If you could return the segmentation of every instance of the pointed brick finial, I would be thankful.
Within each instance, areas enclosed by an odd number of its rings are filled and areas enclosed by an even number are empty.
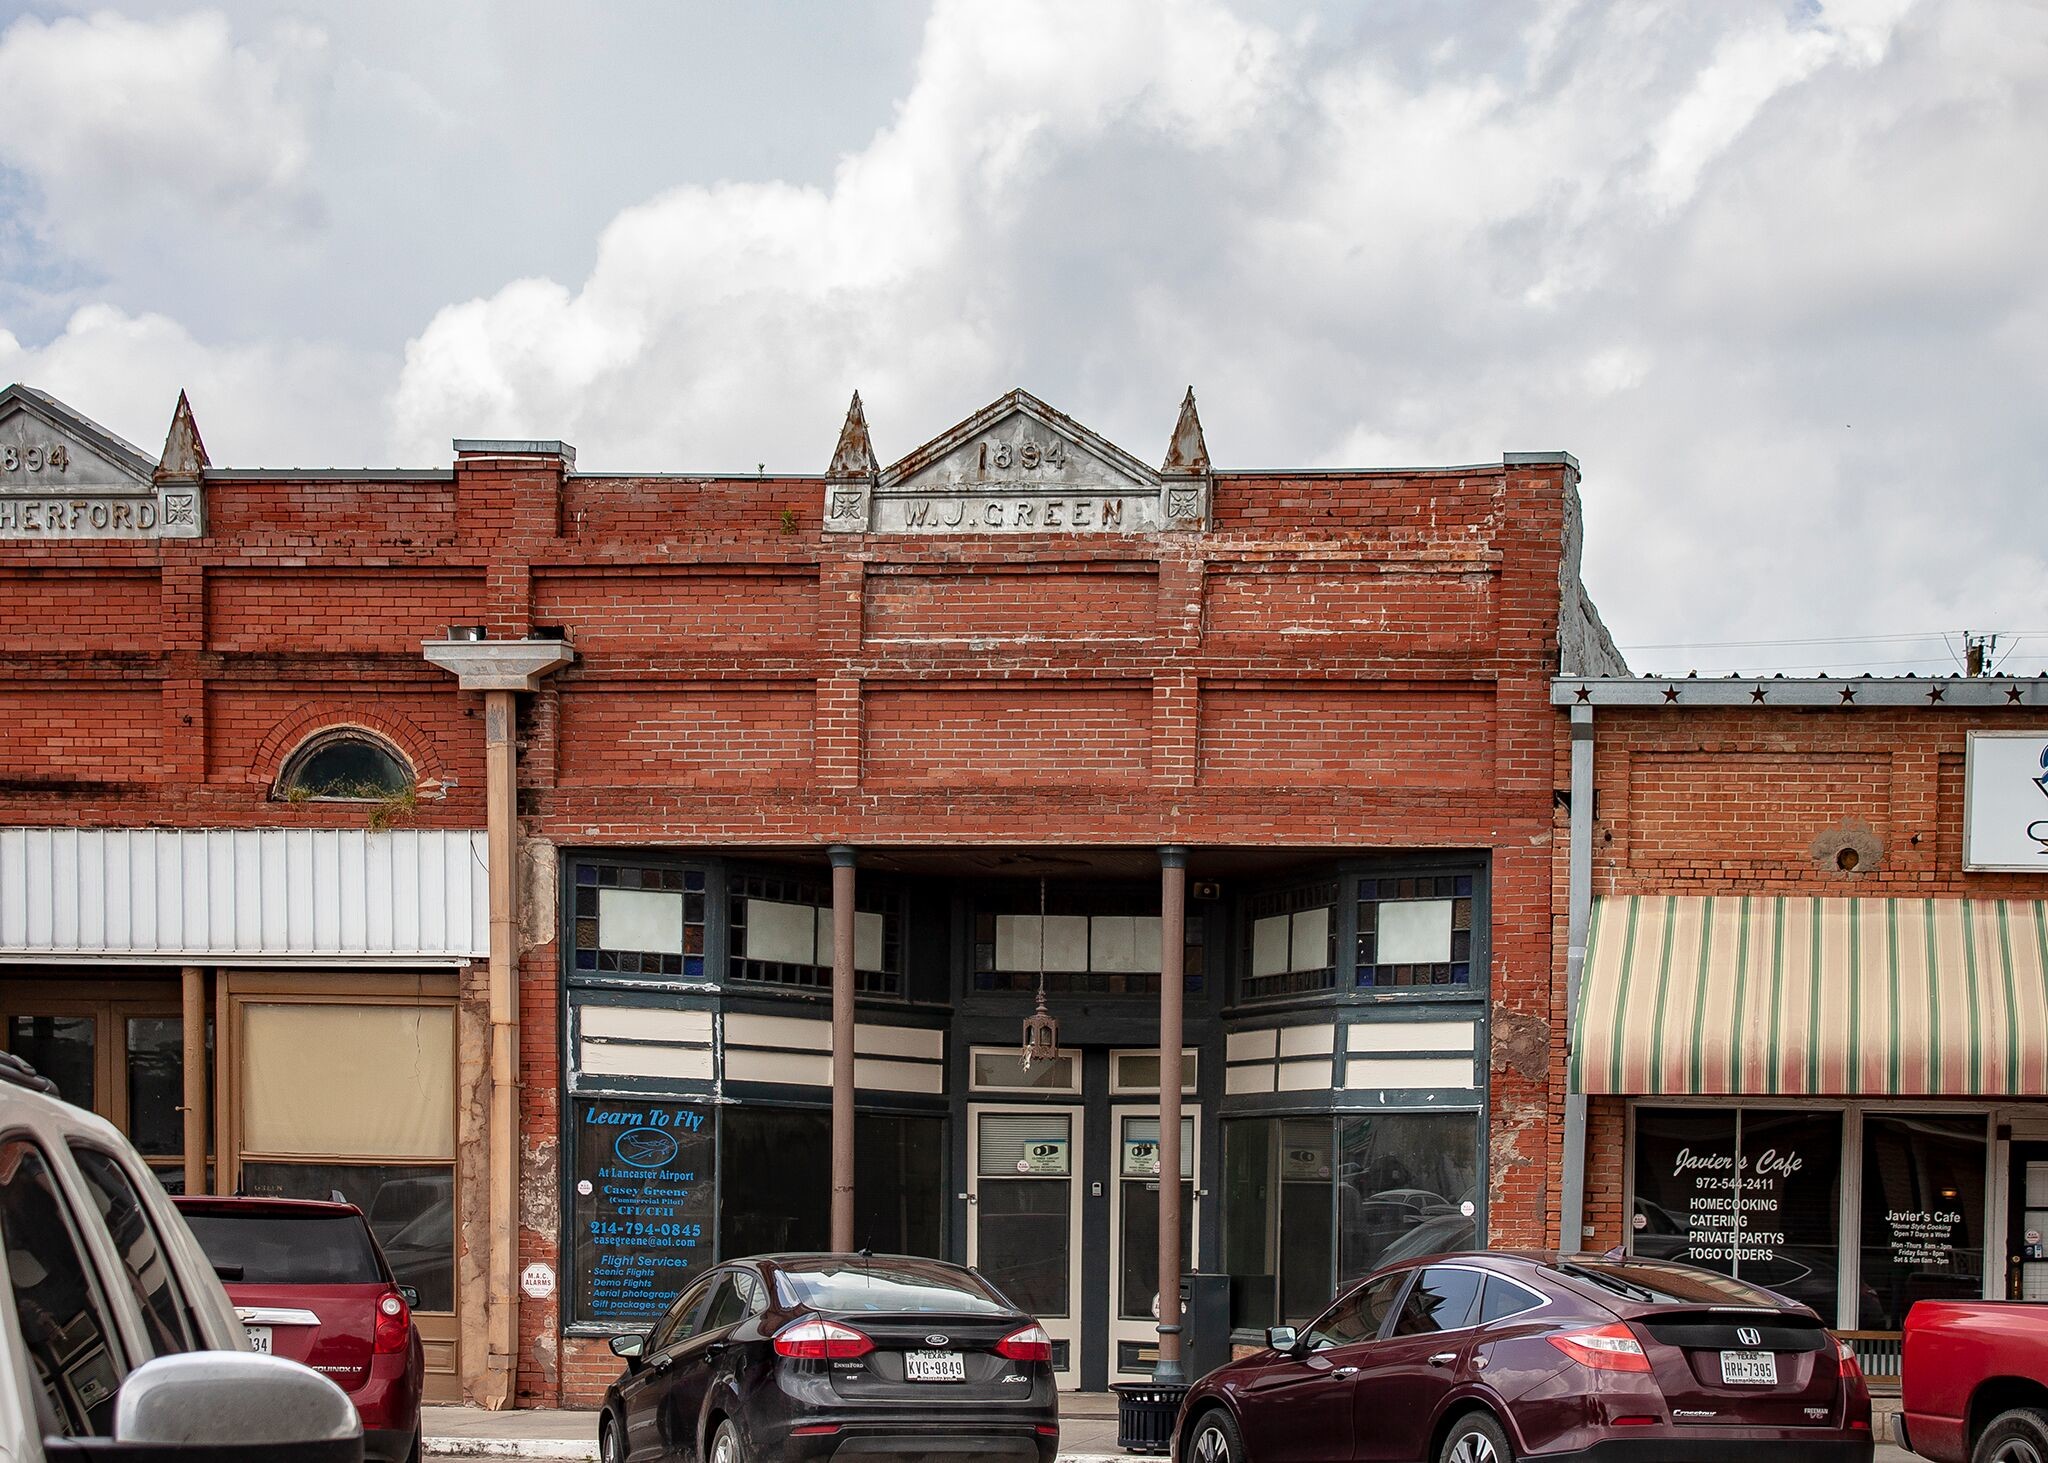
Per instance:
[[[181,390],[160,462],[154,473],[155,480],[199,478],[210,463],[185,392]]]
[[[857,390],[853,395],[826,477],[834,479],[872,479],[878,470],[871,443],[860,396]]]
[[[1193,390],[1190,385],[1181,404],[1178,420],[1162,468],[1163,472],[1195,475],[1206,474],[1210,469],[1210,460],[1198,414]]]

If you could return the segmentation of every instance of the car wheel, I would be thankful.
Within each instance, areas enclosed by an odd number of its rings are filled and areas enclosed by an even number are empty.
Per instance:
[[[708,1456],[708,1463],[746,1463],[746,1456],[738,1431],[730,1420],[721,1421],[714,1435]]]
[[[1439,1463],[1514,1463],[1512,1447],[1499,1423],[1489,1413],[1473,1412],[1459,1418],[1445,1438],[1438,1455]]]
[[[1200,1416],[1190,1433],[1186,1456],[1190,1463],[1247,1463],[1247,1454],[1239,1428],[1229,1413],[1220,1407],[1211,1409]]]
[[[603,1463],[624,1463],[624,1451],[619,1427],[610,1414],[605,1414],[600,1423],[600,1455]]]
[[[2030,1408],[2020,1408],[2006,1411],[1996,1416],[1981,1434],[1972,1452],[1972,1463],[2048,1463],[2048,1412]]]

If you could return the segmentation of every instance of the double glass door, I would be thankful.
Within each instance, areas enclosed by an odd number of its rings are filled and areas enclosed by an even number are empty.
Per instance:
[[[44,982],[0,981],[0,1034],[6,1050],[26,1060],[54,1083],[65,1100],[110,1120],[128,1136],[170,1193],[182,1192],[184,1177],[184,1054],[180,987],[174,982],[120,981],[86,995],[76,994],[83,983],[67,982],[67,995],[50,994]],[[212,1060],[212,1028],[208,1021],[208,1060]]]
[[[1053,1342],[1053,1367],[1062,1388],[1081,1386],[1084,1375],[1107,1376],[1110,1381],[1141,1380],[1150,1376],[1157,1347],[1159,1126],[1157,1104],[1115,1103],[1109,1110],[1110,1152],[1092,1153],[1083,1142],[1087,1111],[1081,1104],[975,1103],[969,1106],[968,1201],[968,1261],[1043,1325]],[[1185,1269],[1195,1269],[1199,1115],[1186,1107],[1182,1124],[1182,1250]],[[1108,1297],[1084,1291],[1084,1256],[1108,1256]],[[1107,1348],[1099,1363],[1089,1353],[1095,1348]]]

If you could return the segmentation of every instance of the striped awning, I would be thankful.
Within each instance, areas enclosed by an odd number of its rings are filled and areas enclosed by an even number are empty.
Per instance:
[[[2022,900],[1728,896],[1617,896],[1594,901],[1571,1072],[1574,1090],[1591,1094],[2048,1095],[2048,902]]]

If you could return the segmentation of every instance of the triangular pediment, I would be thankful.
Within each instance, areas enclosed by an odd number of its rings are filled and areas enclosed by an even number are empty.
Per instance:
[[[877,486],[882,490],[979,489],[1084,492],[1157,492],[1161,475],[1103,437],[1021,389],[1010,392],[881,472]]]
[[[40,390],[17,384],[0,391],[0,492],[42,494],[152,492],[156,459]]]

